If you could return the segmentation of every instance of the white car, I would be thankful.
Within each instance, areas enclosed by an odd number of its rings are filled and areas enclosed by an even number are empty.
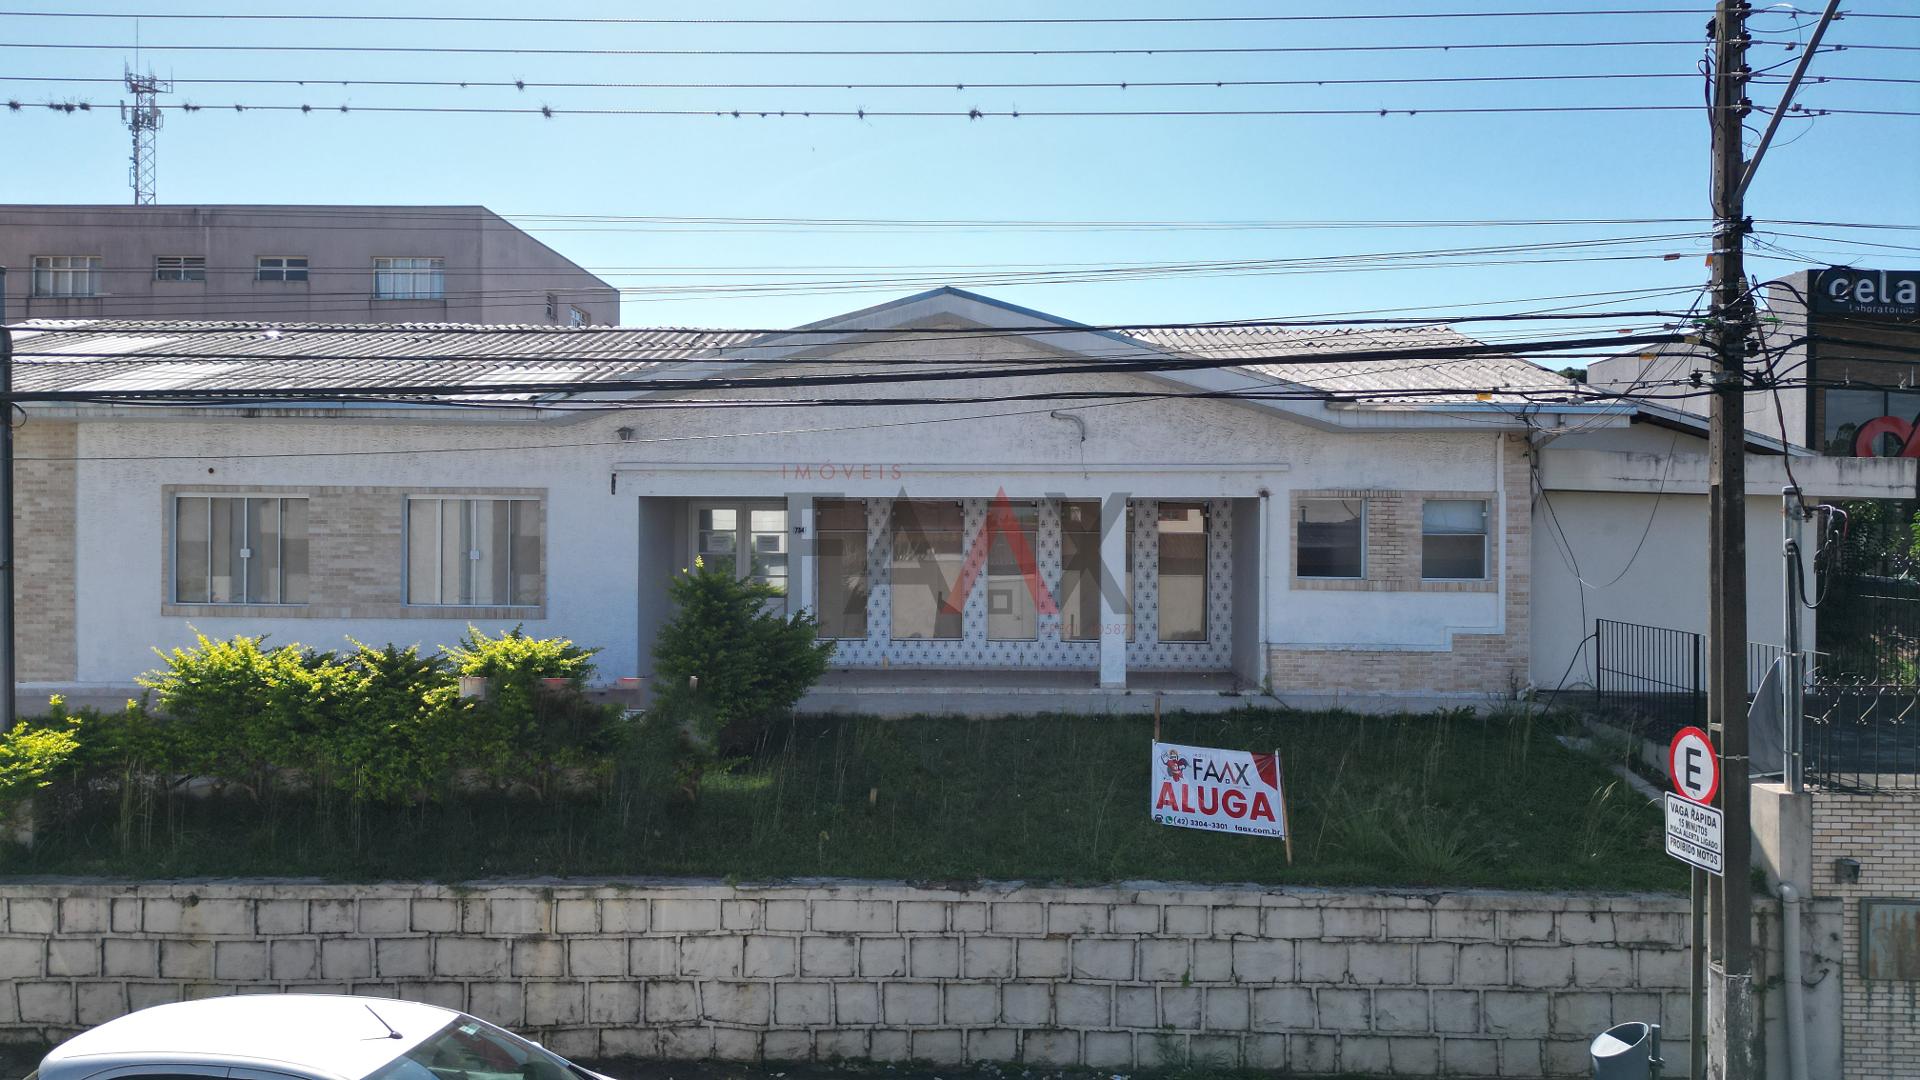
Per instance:
[[[89,1030],[56,1047],[26,1080],[117,1080],[124,1077],[175,1080],[608,1080],[501,1028],[453,1010],[390,998],[305,995],[253,995],[208,999],[149,1007]]]

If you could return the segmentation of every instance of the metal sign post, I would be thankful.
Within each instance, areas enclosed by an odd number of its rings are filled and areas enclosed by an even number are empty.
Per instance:
[[[1669,777],[1679,796],[1667,794],[1667,852],[1692,865],[1690,897],[1689,1076],[1698,1080],[1706,1075],[1706,984],[1707,968],[1706,903],[1712,875],[1721,874],[1720,811],[1710,805],[1720,785],[1719,763],[1706,732],[1691,726],[1675,734],[1669,748]]]

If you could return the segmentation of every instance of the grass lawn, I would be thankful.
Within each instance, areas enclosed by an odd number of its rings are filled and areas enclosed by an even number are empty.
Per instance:
[[[147,838],[122,848],[112,797],[48,824],[35,851],[11,855],[12,873],[153,877],[299,875],[351,880],[557,875],[694,875],[744,880],[828,876],[956,882],[995,878],[1084,884],[1122,880],[1680,890],[1688,878],[1660,849],[1661,814],[1598,763],[1555,742],[1566,721],[1522,713],[1484,719],[1455,713],[1390,718],[1253,709],[1222,715],[1169,715],[1162,737],[1193,745],[1283,751],[1295,840],[1291,867],[1280,842],[1156,826],[1148,817],[1149,719],[1052,716],[1025,718],[802,718],[778,744],[708,780],[696,804],[615,781],[602,793],[549,803],[468,798],[410,810],[325,810],[288,799],[266,808],[240,798],[174,799],[133,831]]]

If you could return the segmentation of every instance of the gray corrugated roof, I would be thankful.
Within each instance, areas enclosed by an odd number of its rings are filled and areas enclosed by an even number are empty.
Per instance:
[[[1421,358],[1418,350],[1470,347],[1481,343],[1444,326],[1389,328],[1304,328],[1239,324],[1235,326],[1132,331],[1130,336],[1170,351],[1216,359],[1245,359],[1245,369],[1336,394],[1363,394],[1372,402],[1419,401],[1426,402],[1471,401],[1476,393],[1494,390],[1521,390],[1543,394],[1565,391],[1569,398],[1578,396],[1577,386],[1566,378],[1517,356],[1484,355],[1462,358]],[[1403,350],[1415,354],[1405,358],[1338,361],[1339,354]],[[1394,398],[1393,392],[1417,389],[1458,389],[1458,393]],[[1285,357],[1286,363],[1259,362],[1273,357]]]
[[[151,389],[236,392],[363,386],[447,387],[515,383],[586,385],[640,378],[662,365],[718,358],[755,339],[755,331],[666,328],[506,326],[424,323],[334,325],[171,321],[34,320],[18,325],[15,388],[22,393]],[[1130,337],[1152,347],[1188,356],[1239,361],[1235,366],[1313,389],[1380,402],[1470,402],[1478,392],[1510,389],[1578,397],[1576,384],[1516,356],[1422,357],[1419,350],[1471,346],[1478,343],[1444,326],[1377,329],[1305,329],[1273,325],[1131,331]],[[1408,351],[1406,358],[1340,360],[1341,354]],[[1453,393],[1396,396],[1396,392],[1432,388]]]
[[[44,321],[23,322],[16,331],[16,389],[21,392],[134,389],[267,391],[290,388],[370,386],[463,386],[479,383],[592,383],[635,379],[664,364],[709,358],[754,336],[744,332],[651,328],[571,328],[420,323],[331,325],[298,324],[298,333],[283,332],[281,324],[167,321]]]

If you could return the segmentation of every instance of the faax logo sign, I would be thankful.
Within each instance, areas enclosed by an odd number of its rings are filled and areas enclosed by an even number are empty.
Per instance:
[[[1839,314],[1904,317],[1920,317],[1920,271],[1887,271],[1834,267],[1818,272],[1813,287],[1812,306],[1816,312]]]

